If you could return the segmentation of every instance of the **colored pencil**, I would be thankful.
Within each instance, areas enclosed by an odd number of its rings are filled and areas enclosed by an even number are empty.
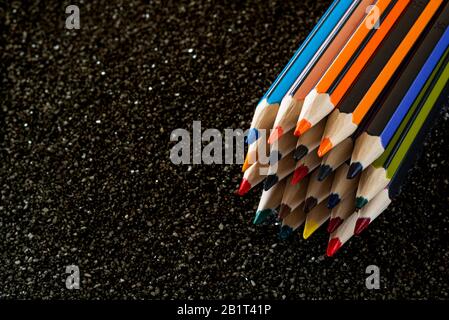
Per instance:
[[[316,168],[318,167],[320,163],[320,159],[316,153],[316,148],[315,151],[310,152],[309,154],[299,161],[296,165],[291,183],[294,184],[298,183],[303,179],[311,172]]]
[[[367,205],[359,211],[355,227],[354,228],[354,235],[360,235],[362,231],[366,229],[368,225],[382,213],[390,204],[392,200],[390,197],[388,187],[375,196],[373,200]]]
[[[351,161],[351,169],[347,176],[354,176],[362,171],[382,154],[396,131],[435,68],[441,63],[444,56],[448,54],[449,40],[449,27],[444,30],[438,25],[448,25],[449,21],[449,4],[447,4],[430,32],[420,46],[414,57],[410,62],[408,67],[401,76],[400,79],[391,90],[390,94],[382,106],[382,112],[377,115],[367,129],[356,141]]]
[[[349,179],[346,177],[349,167],[348,163],[344,163],[336,170],[335,174],[331,188],[327,206],[332,209],[338,205],[340,201],[344,199],[352,193],[356,191],[358,184],[358,178],[353,179]]]
[[[417,143],[413,145],[413,153],[407,158],[408,162],[402,164],[396,172],[387,188],[384,189],[379,193],[364,207],[358,211],[358,216],[354,230],[354,235],[360,235],[361,232],[366,229],[368,225],[382,213],[387,208],[394,198],[398,196],[401,193],[403,184],[407,179],[409,175],[409,171],[413,166],[415,161],[421,152],[423,144]],[[431,122],[427,122],[424,129],[424,132],[428,130],[431,126]],[[425,134],[421,134],[419,138],[420,140],[424,140]],[[430,116],[434,117],[438,113],[434,113]]]
[[[318,180],[322,181],[339,167],[346,161],[350,158],[353,148],[354,143],[352,138],[348,138],[338,145],[325,155],[322,159],[321,164],[318,170],[318,177],[317,175]]]
[[[271,149],[269,159],[270,166],[275,164],[280,160],[284,158],[285,156],[289,154],[294,150],[297,143],[297,137],[293,135],[293,131],[292,130],[286,134],[283,135],[280,139],[270,146]]]
[[[279,237],[283,240],[287,239],[290,235],[304,223],[306,218],[306,214],[301,206],[299,206],[293,210],[289,215],[282,220],[281,229],[280,227]]]
[[[266,134],[262,134],[262,136],[254,143],[248,146],[248,150],[242,168],[242,172],[244,172],[252,165],[259,161],[265,164],[269,163],[269,155],[270,147],[267,141]],[[259,159],[262,157],[266,157],[266,159]]]
[[[282,159],[273,165],[270,165],[268,171],[267,175],[264,181],[264,190],[268,190],[273,187],[276,183],[291,174],[295,169],[296,162],[293,158],[293,152],[287,155]]]
[[[330,238],[326,252],[328,257],[332,257],[342,246],[345,243],[354,235],[354,230],[358,217],[358,212],[353,212],[350,216],[346,218],[340,226],[332,233],[331,232]]]
[[[355,211],[355,197],[356,193],[354,191],[344,199],[337,206],[332,209],[327,229],[328,233],[333,233],[343,222],[348,217]]]
[[[291,175],[287,180],[286,186],[283,194],[279,211],[279,218],[283,219],[290,214],[291,211],[295,209],[302,204],[305,199],[307,189],[308,181],[307,177],[297,184],[292,184],[291,180],[293,176]]]
[[[260,224],[264,222],[270,215],[274,215],[277,209],[281,202],[284,189],[286,185],[286,178],[275,185],[274,187],[267,191],[264,190],[262,193],[253,223],[256,224]]]
[[[304,239],[308,239],[316,230],[328,220],[330,216],[330,209],[328,209],[325,204],[326,202],[327,201],[323,201],[311,211],[307,214],[306,219],[305,225],[303,233],[303,237]]]
[[[439,97],[447,83],[449,78],[449,58],[446,58],[444,65],[439,71],[430,84],[426,93],[419,102],[420,106],[416,107],[416,112],[412,115],[407,123],[403,123],[393,138],[392,143],[387,148],[383,155],[371,165],[362,173],[357,191],[356,208],[360,209],[374,197],[378,193],[387,186],[403,162],[411,162],[407,158],[416,156],[416,152],[411,151],[418,146],[420,146],[427,132],[426,128],[431,124],[433,118],[439,111],[437,102]]]
[[[331,190],[333,179],[333,175],[331,175],[323,181],[319,181],[317,178],[317,171],[315,170],[311,175],[308,186],[307,185],[307,190],[304,202],[304,212],[308,213],[325,199],[327,199]]]
[[[334,59],[338,54],[366,14],[366,9],[374,0],[357,0],[352,4],[314,55],[310,60],[282,100],[274,122],[273,129],[268,141],[271,145],[284,134],[283,133],[295,128],[296,123],[303,103],[306,96],[321,77]]]
[[[317,84],[306,97],[297,124],[295,135],[301,135],[315,125],[327,115],[335,108],[362,71],[369,62],[376,51],[379,45],[389,33],[401,15],[410,3],[408,0],[401,1],[379,0],[371,11],[360,25],[334,62],[332,64]],[[374,14],[380,14],[378,22],[380,28],[367,28],[368,24],[372,21]]]
[[[293,157],[297,161],[298,161],[308,154],[312,150],[316,149],[319,146],[323,132],[325,127],[326,119],[324,119],[321,121],[309,131],[297,138],[297,142]]]
[[[331,5],[309,35],[301,45],[270,87],[257,105],[247,137],[247,143],[252,145],[259,137],[259,129],[268,130],[272,128],[279,106],[280,102],[304,68],[320,47],[344,15],[352,7],[352,2],[344,0],[336,0]]]
[[[334,110],[328,119],[323,137],[318,152],[321,157],[336,145],[356,131],[357,128],[367,113],[373,106],[391,80],[402,63],[416,42],[436,13],[443,2],[442,0],[430,0],[424,8],[421,6],[410,6],[405,13],[400,19],[396,28],[399,32],[393,32],[380,47],[378,53],[371,63],[359,78],[356,85],[352,88],[349,97],[345,98],[338,110]],[[392,55],[391,50],[395,50]],[[404,31],[406,34],[404,38]],[[379,74],[379,67],[381,70]]]
[[[238,196],[243,196],[249,192],[253,188],[264,180],[269,167],[270,166],[262,164],[259,162],[254,163],[249,169],[245,171],[244,175],[237,192]]]

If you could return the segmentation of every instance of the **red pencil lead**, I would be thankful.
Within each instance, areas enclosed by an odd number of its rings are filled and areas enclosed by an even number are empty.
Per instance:
[[[340,217],[335,217],[337,218],[331,218],[328,225],[327,229],[328,233],[332,233],[340,226],[343,221]]]
[[[293,174],[293,176],[291,180],[291,184],[294,185],[295,185],[298,183],[307,176],[308,172],[308,168],[306,166],[302,165],[300,167],[296,168]]]
[[[237,192],[238,195],[242,196],[246,194],[251,188],[251,184],[246,179],[242,179],[239,189]]]
[[[367,228],[371,221],[371,219],[369,218],[359,218],[356,223],[354,230],[355,235],[359,235]]]
[[[327,251],[326,253],[328,257],[332,257],[341,247],[342,245],[341,241],[337,238],[332,238],[329,242],[328,244]]]

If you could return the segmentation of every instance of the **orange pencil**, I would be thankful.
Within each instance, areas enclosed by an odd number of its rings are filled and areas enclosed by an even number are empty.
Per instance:
[[[366,14],[366,8],[374,2],[374,0],[361,0],[358,5],[341,20],[332,32],[333,36],[329,41],[324,42],[313,58],[309,63],[310,67],[300,74],[296,80],[282,100],[268,141],[271,145],[286,132],[294,129],[303,103],[306,96],[322,76],[332,62],[342,49],[358,26]]]
[[[334,110],[327,121],[322,141],[317,154],[321,157],[336,145],[355,132],[358,126],[365,116],[375,103],[413,47],[416,42],[427,26],[443,2],[442,0],[430,0],[425,7],[421,6],[410,6],[404,15],[400,20],[394,31],[381,46],[371,64],[363,72],[358,81],[357,85],[353,86],[349,95],[347,95],[338,110]],[[391,46],[394,46],[394,53],[390,56]],[[398,40],[402,40],[399,45],[394,45]],[[386,63],[384,63],[385,57],[390,57]],[[376,72],[380,66],[382,68],[380,72]],[[373,82],[373,75],[378,75]],[[408,33],[404,36],[404,31]],[[411,27],[408,26],[412,23]]]
[[[295,134],[299,136],[315,125],[333,110],[339,103],[346,92],[351,86],[357,78],[360,73],[368,63],[378,47],[390,31],[409,4],[409,0],[398,1],[384,0],[379,0],[359,26],[343,49],[317,84],[305,98],[304,103],[299,116]],[[375,29],[373,20],[377,14],[380,15],[378,22],[380,27]],[[373,25],[370,29],[370,24]]]

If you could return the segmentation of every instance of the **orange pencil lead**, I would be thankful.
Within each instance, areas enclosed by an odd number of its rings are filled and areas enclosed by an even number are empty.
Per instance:
[[[329,138],[328,139],[327,137],[322,140],[318,150],[318,155],[320,158],[324,156],[327,153],[333,148],[333,145]]]
[[[244,164],[243,164],[242,168],[242,172],[244,172],[252,165],[249,163],[248,154],[245,158]]]
[[[297,126],[295,131],[294,134],[295,136],[299,136],[302,135],[311,128],[311,123],[305,119],[301,119]]]
[[[273,144],[275,142],[283,135],[283,131],[282,127],[277,126],[279,127],[274,128],[269,137],[268,142],[269,144]]]

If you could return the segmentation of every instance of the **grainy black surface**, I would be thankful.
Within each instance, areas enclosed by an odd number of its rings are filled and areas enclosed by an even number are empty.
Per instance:
[[[435,128],[420,160],[402,194],[360,239],[354,239],[333,259],[324,258],[327,236],[323,229],[307,241],[294,237],[285,243],[277,239],[277,226],[254,227],[251,223],[260,189],[243,199],[233,196],[241,176],[239,165],[212,165],[176,166],[169,161],[170,133],[175,128],[191,128],[192,120],[201,120],[204,128],[247,128],[257,102],[331,1],[101,1],[34,1],[32,5],[19,1],[2,2],[1,9],[1,151],[0,174],[1,189],[0,220],[0,298],[138,298],[153,299],[186,298],[314,299],[351,298],[381,299],[426,298],[447,299],[449,290],[448,214],[449,186],[448,162],[449,156],[449,114],[445,113],[439,126]],[[81,289],[73,292],[65,288],[65,265],[77,264],[81,271]],[[65,30],[65,6],[78,3],[81,13],[81,30]],[[365,288],[365,267],[371,264],[379,265],[381,272],[381,290],[370,291]]]

